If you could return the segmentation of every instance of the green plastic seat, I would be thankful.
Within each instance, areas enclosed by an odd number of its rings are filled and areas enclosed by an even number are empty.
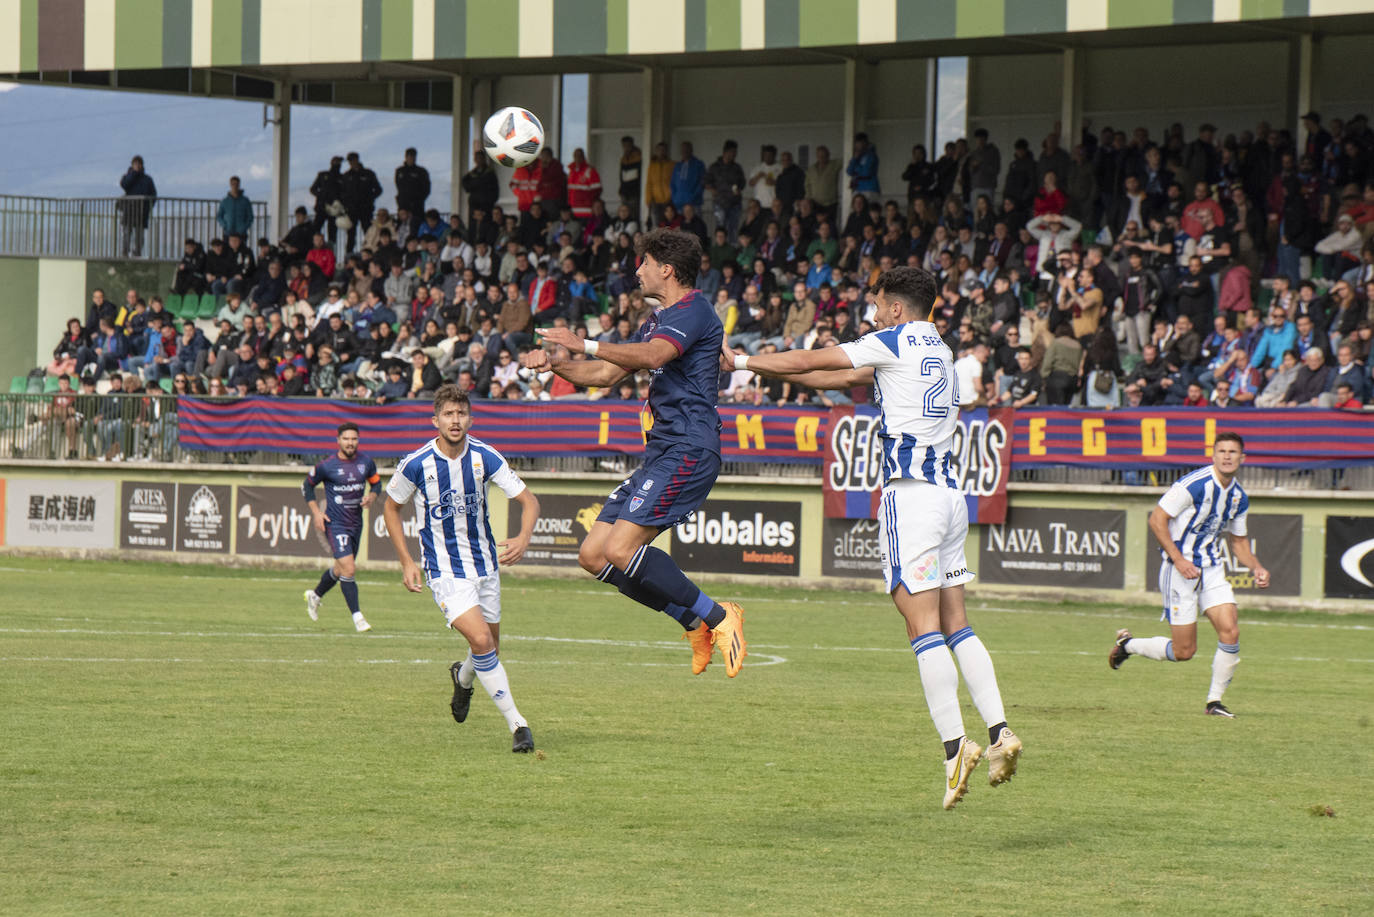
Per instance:
[[[188,314],[184,317],[191,318],[212,318],[216,313],[218,309],[214,294],[206,293],[200,297],[199,307],[197,312],[193,314]]]
[[[164,306],[166,310],[174,315],[178,315],[182,307],[183,297],[179,294],[172,293],[164,296]]]
[[[13,376],[9,391],[12,394],[21,394],[27,392],[27,376]]]
[[[59,389],[59,382],[58,377],[49,375],[44,377],[43,393],[46,394],[54,392]]]
[[[173,381],[171,377],[163,377],[159,379],[159,384],[163,391],[167,393],[171,393],[173,389]]]

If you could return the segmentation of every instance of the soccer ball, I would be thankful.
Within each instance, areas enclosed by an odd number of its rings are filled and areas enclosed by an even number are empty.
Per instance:
[[[514,168],[526,165],[535,160],[543,146],[544,132],[541,124],[534,114],[525,109],[517,107],[506,107],[495,112],[485,123],[483,130],[483,147],[488,156],[501,165]]]

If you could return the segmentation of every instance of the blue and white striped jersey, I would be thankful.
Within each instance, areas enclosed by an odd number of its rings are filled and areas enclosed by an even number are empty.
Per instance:
[[[1222,487],[1210,465],[1189,473],[1169,488],[1158,504],[1171,518],[1169,525],[1170,535],[1183,556],[1200,568],[1220,565],[1223,559],[1220,544],[1224,534],[1247,535],[1246,516],[1248,509],[1248,497],[1234,477],[1228,487]]]
[[[875,399],[881,411],[880,435],[884,458],[884,483],[900,477],[959,489],[951,463],[959,409],[958,385],[951,352],[931,322],[914,321],[870,333],[854,341],[840,345],[856,368],[870,366],[875,369]]]
[[[526,486],[497,451],[469,435],[464,451],[452,461],[439,451],[436,439],[406,457],[388,483],[387,496],[402,505],[415,498],[423,567],[428,578],[447,577],[471,579],[498,573],[496,542],[489,521],[486,494],[487,482],[495,483],[511,499],[524,491]]]

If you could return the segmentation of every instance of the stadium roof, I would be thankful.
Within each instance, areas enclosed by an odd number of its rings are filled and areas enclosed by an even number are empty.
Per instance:
[[[647,66],[793,63],[851,57],[870,59],[1021,53],[1069,48],[1251,41],[1374,31],[1374,0],[504,0],[9,0],[0,0],[0,79],[269,100],[281,80],[297,84],[294,96],[303,102],[448,111],[452,98],[441,89],[410,93],[406,84],[446,83],[451,76],[640,69]]]

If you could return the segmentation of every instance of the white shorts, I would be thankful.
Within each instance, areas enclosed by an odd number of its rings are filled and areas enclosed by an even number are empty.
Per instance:
[[[889,594],[902,584],[912,594],[937,588],[947,588],[967,583],[973,579],[965,557],[965,543],[968,531],[967,506],[962,492],[949,488],[911,479],[896,479],[885,486],[879,508],[880,538],[885,584]]]
[[[501,618],[500,579],[498,574],[475,578],[438,577],[429,579],[428,583],[436,603],[444,614],[446,625],[450,626],[460,616],[474,607],[480,607],[483,619],[490,624],[499,623]]]
[[[1159,586],[1163,601],[1163,612],[1162,619],[1172,625],[1182,625],[1195,624],[1200,612],[1224,604],[1234,604],[1236,598],[1222,566],[1199,567],[1201,574],[1198,579],[1188,580],[1178,573],[1172,564],[1167,559],[1162,561],[1159,576]]]

